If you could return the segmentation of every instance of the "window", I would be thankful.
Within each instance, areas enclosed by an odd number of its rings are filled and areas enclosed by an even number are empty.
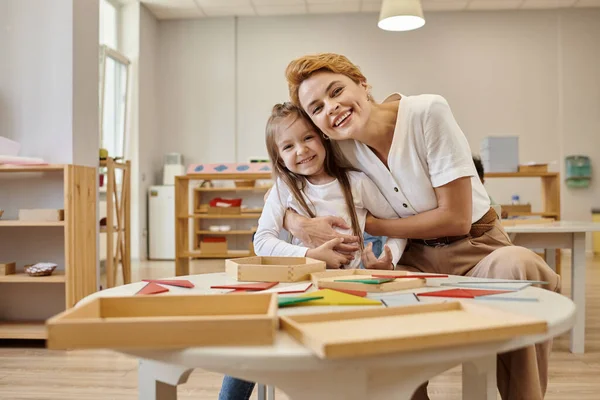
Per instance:
[[[127,109],[129,60],[116,50],[118,45],[118,9],[109,0],[101,0],[100,5],[100,80],[99,84],[100,100],[99,116],[100,120],[100,147],[107,150],[110,158],[125,158],[126,146],[126,117]]]

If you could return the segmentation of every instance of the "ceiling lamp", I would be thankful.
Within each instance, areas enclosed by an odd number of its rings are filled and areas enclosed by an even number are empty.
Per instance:
[[[389,31],[407,31],[417,29],[423,26],[425,22],[420,0],[383,0],[378,26],[381,29]]]

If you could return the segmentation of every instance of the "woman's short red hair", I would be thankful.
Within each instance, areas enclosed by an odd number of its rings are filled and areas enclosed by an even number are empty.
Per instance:
[[[358,84],[367,81],[365,77],[357,66],[351,62],[348,58],[342,55],[333,53],[319,53],[319,54],[303,56],[292,61],[288,65],[285,72],[289,90],[290,98],[293,103],[300,106],[299,96],[298,95],[299,87],[303,81],[307,79],[314,73],[320,71],[326,71],[344,75],[348,77]]]

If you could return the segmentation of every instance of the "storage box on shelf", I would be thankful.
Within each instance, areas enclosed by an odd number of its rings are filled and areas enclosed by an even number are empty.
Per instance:
[[[247,207],[246,200],[253,194],[256,204],[263,204],[263,197],[271,185],[258,185],[255,181],[260,180],[267,181],[271,179],[271,172],[258,173],[193,173],[176,177],[175,182],[176,253],[176,275],[189,275],[189,259],[194,258],[232,258],[247,257],[253,255],[252,244],[252,236],[255,231],[262,207]],[[215,198],[231,199],[236,198],[243,198],[241,207],[232,212],[226,208],[218,210],[208,204]],[[204,237],[226,237],[226,251],[222,243],[202,241]],[[190,219],[193,227],[191,246],[190,243]],[[199,183],[211,181],[212,185],[203,185]],[[216,245],[221,245],[219,251],[214,251]],[[190,208],[190,197],[192,203]],[[194,185],[189,184],[194,181]]]
[[[33,166],[0,166],[0,179],[4,188],[12,188],[9,196],[0,196],[1,207],[4,211],[0,224],[0,254],[8,259],[1,260],[4,272],[0,276],[0,291],[4,308],[0,320],[0,339],[46,339],[45,319],[51,317],[56,312],[52,308],[57,304],[63,311],[72,307],[81,299],[97,290],[96,211],[96,168],[74,165],[37,165]],[[58,267],[50,276],[31,276],[24,272],[25,265],[43,261],[52,262],[59,259]],[[36,211],[32,215],[39,215],[42,220],[19,220],[20,209],[56,210],[54,212]],[[27,285],[38,284],[25,290],[12,285]],[[54,215],[49,222],[43,215]],[[37,296],[35,301],[31,300],[31,296]]]

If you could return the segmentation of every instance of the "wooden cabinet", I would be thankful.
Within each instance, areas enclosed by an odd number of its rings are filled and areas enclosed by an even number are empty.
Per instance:
[[[252,236],[255,231],[262,209],[265,194],[270,187],[269,183],[265,184],[251,185],[252,181],[272,179],[270,173],[218,173],[214,174],[191,174],[176,177],[175,183],[176,265],[176,276],[189,274],[189,260],[193,258],[231,258],[246,257],[252,255]],[[209,202],[217,197],[226,198],[243,198],[242,207],[239,213],[211,213],[208,209]],[[227,251],[207,252],[201,250],[201,243],[204,237],[225,237],[227,242]],[[211,231],[210,227],[229,226],[229,231]],[[211,181],[214,187],[200,187],[199,184],[204,181]],[[253,201],[249,200],[252,196]]]
[[[0,166],[0,209],[4,210],[0,223],[0,262],[16,262],[16,274],[0,276],[0,339],[46,339],[45,319],[72,307],[81,299],[97,290],[97,265],[96,168],[73,165],[45,165],[41,166]],[[55,221],[22,221],[18,219],[19,209],[64,209],[64,219]],[[23,272],[24,266],[38,262],[52,262],[59,265],[52,275],[44,277],[32,277]]]

